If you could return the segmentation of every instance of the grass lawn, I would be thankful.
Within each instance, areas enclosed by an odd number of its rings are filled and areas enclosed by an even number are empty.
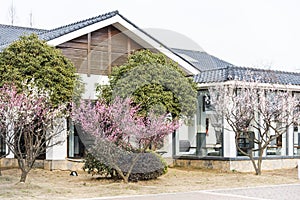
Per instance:
[[[263,171],[262,176],[257,176],[253,173],[221,172],[214,170],[198,169],[176,168],[170,168],[167,174],[155,180],[125,184],[121,181],[108,180],[82,172],[79,172],[77,177],[70,176],[70,171],[48,171],[40,169],[35,169],[31,171],[25,184],[18,183],[20,175],[20,170],[16,169],[7,169],[2,171],[3,176],[0,179],[0,199],[74,199],[121,195],[129,195],[146,194],[161,193],[178,192],[198,190],[216,189],[234,187],[243,187],[263,185],[285,184],[294,183],[299,183],[297,172],[297,168],[291,169],[268,171]]]

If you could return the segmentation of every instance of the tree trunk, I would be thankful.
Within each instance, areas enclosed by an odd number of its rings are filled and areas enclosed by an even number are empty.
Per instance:
[[[27,160],[22,158],[18,158],[18,160],[19,168],[20,168],[22,173],[21,174],[20,183],[25,183],[27,176],[29,172],[32,168],[32,166],[34,162],[31,162]]]
[[[126,178],[123,173],[121,169],[116,165],[114,165],[114,167],[116,171],[119,175],[124,181],[125,183],[128,183],[128,179],[127,177],[127,182],[126,182]]]
[[[256,176],[258,172],[258,167],[257,166],[254,158],[252,154],[252,151],[250,155],[249,153],[249,157],[255,170]]]
[[[259,158],[257,166],[257,170],[256,175],[261,175],[261,166],[262,162]]]
[[[257,168],[256,175],[261,175],[261,171],[262,169],[261,168],[262,164],[263,150],[260,150],[259,153],[259,157],[257,163]]]
[[[28,173],[28,171],[24,170],[22,170],[21,178],[20,179],[20,183],[25,183]]]
[[[260,175],[259,169],[257,165],[255,163],[255,175]]]
[[[1,164],[1,161],[2,159],[0,157],[0,176],[2,176],[1,166],[2,168]]]
[[[122,173],[122,171],[121,168],[115,164],[114,163],[114,167],[117,172],[126,184],[129,183],[129,178],[134,167],[137,162],[138,159],[140,155],[140,153],[138,153],[133,160],[127,173],[126,174],[125,176],[123,171]]]
[[[124,182],[124,183],[128,184],[129,182],[129,176],[124,176],[123,180]]]
[[[261,173],[262,167],[261,169],[262,164],[262,160],[263,150],[260,150],[259,152],[259,156],[257,162],[257,164],[255,161],[252,155],[250,158],[255,170],[255,174],[257,175],[261,175]]]

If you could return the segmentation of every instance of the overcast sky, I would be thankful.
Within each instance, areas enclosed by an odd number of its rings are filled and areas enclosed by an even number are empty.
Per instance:
[[[10,24],[9,15],[9,10],[13,1],[16,13],[15,25],[24,26],[30,26],[30,13],[32,13],[33,19],[33,27],[40,28],[49,29],[64,25],[108,12],[118,10],[122,15],[141,28],[147,29],[149,28],[158,30],[163,29],[182,34],[187,38],[192,40],[207,52],[226,61],[239,66],[256,67],[261,67],[282,70],[294,71],[300,68],[300,1],[296,0],[200,0],[84,0],[53,0],[49,1],[37,0],[0,0],[0,24]],[[173,39],[174,34],[168,39]],[[172,41],[179,40],[177,38]]]

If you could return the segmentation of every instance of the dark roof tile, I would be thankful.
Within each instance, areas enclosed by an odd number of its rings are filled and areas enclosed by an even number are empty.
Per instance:
[[[18,39],[19,39],[20,36],[34,33],[38,35],[40,39],[42,39],[48,41],[69,33],[80,29],[95,23],[97,23],[110,18],[118,14],[118,11],[115,11],[104,14],[91,18],[74,23],[64,26],[49,30],[38,29],[21,27],[5,25],[0,25],[0,50],[6,46],[7,45]]]
[[[219,69],[232,65],[232,64],[218,58],[207,53],[202,51],[188,50],[172,48],[173,52],[174,52],[185,59],[189,62],[195,67],[199,70],[202,71],[210,70],[215,69]]]
[[[85,27],[91,25],[108,19],[115,16],[119,13],[118,11],[114,11],[112,12],[111,12],[94,17],[84,20],[74,23],[64,26],[47,31],[41,34],[39,34],[40,39],[42,39],[48,41],[54,39],[63,35],[67,34]]]
[[[9,44],[14,41],[18,39],[20,36],[27,35],[33,33],[40,34],[46,31],[47,30],[41,29],[32,28],[15,26],[10,25],[6,25],[0,24],[0,46],[7,44]]]
[[[171,51],[198,69],[201,73],[195,76],[194,78],[197,83],[205,83],[222,82],[234,79],[239,80],[243,79],[248,72],[252,73],[254,77],[259,77],[261,82],[267,82],[285,84],[300,85],[300,73],[293,73],[278,71],[268,70],[249,68],[237,67],[227,62],[205,52],[201,51],[179,49],[173,48]],[[74,23],[50,30],[46,30],[6,25],[0,25],[0,50],[23,35],[34,33],[38,34],[41,39],[48,41],[88,26],[108,19],[116,15],[120,16],[137,28],[138,27],[118,13],[118,11],[114,11]],[[147,35],[157,41],[157,40],[143,31]]]
[[[250,78],[255,79],[260,82],[265,83],[279,84],[288,85],[300,85],[300,73],[288,72],[273,70],[266,70],[264,69],[250,68],[233,66],[229,66],[225,68],[223,68],[204,71],[194,77],[195,82],[200,83],[210,83],[225,82],[231,80],[243,80],[250,81]]]

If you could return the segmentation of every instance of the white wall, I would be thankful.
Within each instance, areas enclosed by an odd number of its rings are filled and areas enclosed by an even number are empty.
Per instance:
[[[79,74],[80,78],[81,78],[85,85],[85,92],[83,95],[83,99],[96,99],[96,88],[97,84],[106,85],[110,82],[109,81],[108,76],[100,75],[92,75],[88,76],[87,74]]]
[[[195,146],[196,144],[196,138],[197,128],[196,119],[195,121],[196,117],[195,115],[191,120],[189,125],[183,124],[181,125],[177,131],[179,141],[180,140],[188,140],[190,141],[192,146]]]
[[[57,141],[63,141],[62,143],[54,146],[47,149],[46,154],[46,160],[65,160],[65,159],[67,156],[67,121],[68,120],[64,119],[62,121],[64,129],[59,135],[58,137],[53,138],[53,140],[51,142],[52,144],[56,142]]]
[[[191,124],[187,125],[186,124],[182,124],[176,131],[176,151],[175,155],[178,155],[179,153],[179,140],[188,140],[191,142],[191,146],[195,147],[196,145],[196,139],[197,127],[196,116],[193,116],[195,117],[191,120]],[[167,153],[162,156],[165,157],[172,157],[173,153],[172,138],[172,134],[171,134],[167,136],[164,141],[164,147],[160,150],[163,150],[167,152]]]
[[[164,144],[163,148],[160,149],[160,151],[164,151],[167,152],[162,155],[162,156],[167,158],[171,158],[172,156],[172,133],[170,134],[169,135],[165,137],[164,142]]]
[[[223,150],[224,148],[223,156],[226,157],[236,157],[237,153],[237,151],[235,141],[235,134],[231,129],[230,125],[224,119],[224,125],[223,142],[224,145]]]
[[[287,139],[288,146],[288,150],[287,155],[289,156],[293,156],[294,152],[294,127],[292,126],[290,126],[287,132],[288,134],[288,141]]]
[[[8,158],[14,158],[14,154],[10,151],[11,152],[5,157]],[[8,152],[9,150],[8,146],[6,144],[6,152]]]

